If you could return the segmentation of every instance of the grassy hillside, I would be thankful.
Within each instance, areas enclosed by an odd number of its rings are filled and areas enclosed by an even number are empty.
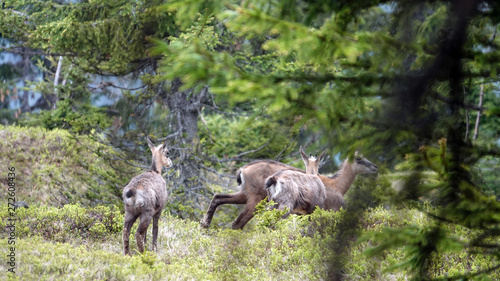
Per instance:
[[[5,127],[0,125],[0,183],[7,185],[8,168],[15,167],[16,200],[31,203],[42,203],[50,205],[59,206],[69,203],[75,203],[79,202],[85,205],[99,203],[119,203],[121,195],[121,191],[130,174],[138,173],[138,170],[122,164],[124,162],[107,160],[116,154],[112,149],[96,142],[85,136],[75,136],[64,130],[48,130],[40,128],[26,128],[14,126]]]
[[[335,244],[352,242],[347,254],[343,258],[344,268],[343,273],[347,280],[406,280],[409,273],[406,269],[395,271],[386,271],[391,267],[398,265],[404,257],[403,251],[395,250],[374,258],[368,257],[365,252],[375,245],[371,238],[387,227],[426,226],[430,221],[426,215],[418,211],[405,209],[388,211],[382,208],[372,209],[362,215],[358,229],[352,237],[340,234],[339,223],[344,219],[349,219],[349,214],[345,211],[334,213],[319,211],[310,216],[291,216],[285,220],[278,219],[279,213],[275,211],[265,211],[258,214],[252,226],[243,232],[226,229],[201,229],[196,221],[182,220],[165,214],[160,222],[158,253],[148,252],[143,255],[136,253],[131,257],[122,255],[121,232],[123,216],[118,208],[98,206],[85,208],[77,205],[67,205],[63,208],[36,206],[17,210],[15,250],[16,260],[16,274],[6,275],[13,280],[220,280],[328,280],[336,254],[332,249]],[[481,266],[490,265],[496,261],[480,254],[463,252],[458,254],[444,254],[433,261],[433,277],[443,277],[474,270]],[[6,208],[1,209],[2,230],[0,243],[3,250],[8,248],[8,213]],[[466,240],[474,234],[466,229],[449,227],[449,231],[458,239]],[[500,270],[480,277],[484,280],[499,280]],[[8,264],[1,262],[0,269],[5,273],[8,269]],[[131,235],[131,250],[137,249],[133,235]],[[148,233],[148,241],[151,241],[151,228]],[[356,242],[356,235],[363,238]]]

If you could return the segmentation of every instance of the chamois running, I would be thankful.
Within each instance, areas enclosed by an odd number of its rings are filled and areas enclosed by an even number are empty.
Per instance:
[[[253,218],[253,213],[257,204],[267,196],[265,185],[266,178],[281,170],[291,170],[305,172],[296,168],[276,161],[268,160],[256,160],[240,168],[237,173],[237,182],[242,191],[232,194],[215,194],[211,202],[208,210],[204,218],[201,222],[201,226],[207,228],[210,224],[215,211],[219,205],[228,204],[245,204],[244,210],[232,224],[233,229],[242,229],[248,221]],[[348,190],[354,181],[357,174],[371,174],[376,173],[378,169],[376,165],[367,160],[356,152],[352,163],[347,159],[343,162],[339,171],[331,177],[318,175],[325,186],[327,196],[324,207],[325,209],[336,211],[345,206],[344,195]],[[304,161],[304,154],[301,153]]]
[[[158,222],[167,199],[167,194],[166,183],[161,174],[162,165],[168,167],[172,166],[172,162],[169,157],[169,152],[165,143],[156,146],[146,137],[149,148],[152,153],[152,162],[150,170],[133,178],[128,185],[123,188],[123,197],[125,208],[125,215],[123,233],[123,249],[124,255],[130,255],[129,246],[129,239],[131,227],[138,218],[140,218],[140,222],[135,236],[139,252],[143,253],[146,242],[146,233],[151,220],[153,220],[152,243],[152,249],[156,252],[157,244]]]
[[[248,221],[253,218],[253,214],[255,210],[255,206],[267,196],[267,192],[265,188],[265,182],[266,178],[281,170],[295,170],[303,173],[304,171],[294,167],[272,160],[256,160],[240,168],[237,173],[237,182],[240,188],[239,192],[231,194],[215,194],[205,215],[201,223],[202,227],[207,228],[210,224],[216,209],[219,205],[230,204],[245,204],[244,210],[232,224],[233,229],[242,229]],[[307,157],[301,146],[300,153],[303,161],[306,166],[306,170],[312,173],[317,173],[320,163],[326,155],[326,151],[321,154],[319,158],[313,157]]]

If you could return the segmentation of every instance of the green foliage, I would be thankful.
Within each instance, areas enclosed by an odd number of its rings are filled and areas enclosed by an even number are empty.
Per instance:
[[[256,211],[254,212],[255,218],[254,216],[255,224],[256,228],[261,229],[270,229],[272,230],[278,228],[282,225],[285,220],[282,220],[282,216],[286,214],[288,211],[287,209],[280,211],[274,208],[276,202],[272,201],[267,202],[267,197],[260,202],[260,203],[256,205]],[[271,210],[267,209],[271,208]]]
[[[371,256],[379,255],[400,248],[405,255],[405,261],[391,267],[390,269],[407,268],[418,279],[426,279],[439,277],[439,273],[433,272],[442,266],[437,264],[448,260],[443,256],[463,257],[466,252],[475,253],[470,258],[481,260],[481,270],[467,266],[448,272],[449,276],[482,276],[497,268],[499,263],[497,254],[496,245],[490,245],[491,241],[498,241],[499,236],[496,230],[500,222],[496,215],[500,210],[500,204],[494,197],[483,194],[478,187],[467,181],[459,182],[456,187],[460,190],[457,194],[451,188],[450,181],[455,180],[451,172],[453,155],[450,154],[446,139],[441,139],[436,146],[422,146],[419,153],[408,154],[405,161],[395,168],[413,171],[413,173],[399,174],[401,187],[399,191],[402,195],[400,198],[412,199],[414,206],[424,211],[429,218],[426,224],[409,225],[399,228],[388,228],[373,236],[375,241],[379,241],[377,246],[368,251]],[[429,203],[422,205],[421,200],[440,206],[439,208],[430,208]],[[458,235],[451,235],[450,230],[454,231]],[[460,197],[449,196],[452,194]]]
[[[4,109],[0,109],[0,119],[3,124],[11,124],[15,122],[16,121],[15,116],[17,115],[16,112],[18,111],[14,110]]]
[[[246,156],[250,158],[259,159],[274,159],[281,150],[283,150],[285,144],[289,141],[287,137],[289,133],[290,129],[272,121],[270,119],[258,117],[224,117],[220,115],[211,115],[204,117],[205,123],[200,128],[200,144],[207,150],[221,158],[223,157],[230,158],[235,156],[242,152],[246,152],[255,150],[264,147],[264,148]],[[293,143],[287,150],[292,151],[298,150]]]
[[[145,280],[158,280],[162,279],[166,270],[166,265],[163,263],[157,263],[152,267],[142,262],[140,257],[128,258],[119,253],[115,253],[104,250],[90,250],[84,245],[73,245],[62,243],[57,243],[47,242],[37,237],[20,239],[16,242],[16,278],[24,280],[29,279],[45,280],[56,279],[67,279],[90,280],[100,279],[119,280],[124,280],[132,278],[139,278]],[[8,247],[6,239],[2,239],[1,243],[3,247]],[[15,276],[8,274],[7,278],[12,278]]]
[[[432,223],[424,212],[406,208],[387,210],[381,207],[367,210],[360,218],[359,231],[363,232],[363,239],[354,244],[357,235],[345,237],[339,234],[343,219],[352,219],[347,211],[333,212],[318,210],[307,216],[290,216],[284,220],[276,220],[271,229],[263,224],[246,231],[201,229],[197,221],[182,220],[167,214],[162,217],[159,224],[158,252],[135,253],[132,257],[122,255],[121,232],[123,217],[117,209],[102,206],[86,208],[76,205],[68,205],[63,208],[36,206],[16,210],[16,228],[19,232],[16,241],[17,270],[16,277],[24,280],[36,275],[40,279],[122,279],[163,280],[167,279],[226,280],[257,280],[264,276],[271,280],[323,280],[329,278],[329,262],[338,255],[329,248],[333,241],[351,245],[345,258],[344,277],[348,280],[406,280],[410,271],[404,267],[397,273],[388,270],[405,262],[405,252],[396,249],[373,257],[374,252],[390,245],[387,241],[404,237],[399,240],[404,246],[405,236],[411,236],[425,243],[428,232],[420,232],[419,228],[432,230]],[[430,278],[445,278],[487,267],[498,261],[483,253],[469,252],[460,246],[475,238],[476,232],[467,228],[445,225],[443,231],[453,238],[449,241],[456,250],[449,252],[450,245],[440,245],[440,255],[433,254],[429,266]],[[262,210],[257,213],[256,219],[263,221],[258,217],[281,217],[274,211],[265,211],[265,204],[261,204]],[[487,274],[477,275],[474,279],[487,278],[494,280],[500,277],[499,269]],[[4,228],[8,210],[3,208],[1,213],[3,237],[9,230]],[[96,231],[94,225],[105,225],[105,231]],[[8,247],[7,239],[1,239],[1,247]],[[135,249],[135,239],[131,234],[131,248]],[[392,227],[392,236],[385,232],[388,227]],[[437,211],[427,204],[426,211]],[[147,241],[151,241],[151,229]],[[385,240],[374,239],[380,236]]]
[[[27,208],[18,208],[15,212],[16,221],[15,226],[16,238],[22,238],[39,236],[49,241],[60,242],[67,242],[76,240],[81,240],[100,241],[121,232],[123,225],[123,216],[117,206],[98,206],[87,208],[77,205],[68,204],[61,208],[39,205],[32,205]],[[1,236],[8,237],[9,228],[5,228],[8,225],[11,212],[6,203],[4,208],[2,208],[0,219],[2,228]]]
[[[89,134],[94,132],[96,127],[101,128],[106,128],[111,124],[108,116],[105,114],[104,109],[99,108],[87,103],[81,106],[79,106],[78,111],[75,111],[74,100],[68,99],[57,101],[55,110],[45,110],[38,114],[35,113],[24,116],[24,120],[20,122],[22,125],[37,126],[50,130],[58,128],[70,131],[71,133],[80,134]]]
[[[26,201],[30,204],[35,202],[59,206],[69,203],[75,203],[79,202],[85,205],[101,202],[112,203],[121,203],[121,191],[132,175],[139,172],[129,166],[125,166],[122,161],[112,160],[108,157],[118,157],[115,151],[106,146],[95,141],[86,136],[73,136],[67,131],[59,129],[48,130],[40,128],[26,128],[14,126],[0,127],[0,169],[6,172],[8,167],[15,167],[16,199],[20,201]]]
[[[370,257],[378,258],[383,257],[382,263],[385,272],[389,273],[396,269],[404,276],[413,272],[418,278],[429,279],[438,278],[457,277],[461,275],[472,277],[476,280],[483,278],[487,280],[495,280],[500,273],[497,269],[491,272],[479,272],[479,268],[491,268],[498,264],[498,259],[488,254],[488,251],[469,251],[465,246],[474,241],[480,232],[452,224],[446,224],[436,225],[429,214],[417,210],[393,209],[389,211],[379,207],[369,212],[367,218],[364,222],[365,234],[357,246],[365,249],[364,254]],[[421,207],[427,212],[436,213],[440,211],[425,205]],[[363,244],[369,241],[375,242],[375,247],[367,248]],[[421,248],[428,249],[422,252]],[[427,269],[420,272],[423,268]]]
[[[50,2],[30,1],[6,1],[5,5],[7,9],[1,10],[5,20],[0,26],[0,32],[9,36],[15,40],[26,40],[25,45],[34,49],[49,49],[54,52],[77,54],[73,62],[82,68],[91,71],[99,68],[106,72],[123,73],[131,68],[130,63],[144,58],[147,45],[145,41],[148,36],[164,36],[174,32],[175,25],[169,15],[158,11],[155,7],[159,5],[161,1],[132,2],[120,0],[111,1],[93,1],[63,5],[55,4]],[[22,11],[29,14],[29,21],[23,21],[24,17],[15,11]],[[14,29],[12,24],[16,24]]]

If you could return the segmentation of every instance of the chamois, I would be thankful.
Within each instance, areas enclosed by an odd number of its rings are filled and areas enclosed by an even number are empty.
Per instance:
[[[143,253],[146,242],[146,233],[151,220],[153,220],[152,242],[153,250],[156,250],[157,244],[158,222],[167,199],[166,183],[161,174],[162,165],[168,167],[172,166],[172,162],[169,157],[169,152],[165,143],[156,146],[146,137],[149,147],[152,153],[152,162],[150,170],[133,178],[128,185],[123,188],[123,197],[125,208],[125,215],[123,233],[123,247],[124,255],[129,255],[129,239],[131,227],[138,218],[140,218],[140,222],[135,236],[139,252]]]
[[[244,210],[232,224],[232,229],[241,229],[249,220],[253,218],[253,213],[257,204],[267,196],[265,185],[265,179],[271,175],[281,170],[291,170],[304,172],[304,171],[276,161],[268,160],[256,160],[240,168],[237,174],[237,181],[241,189],[240,192],[232,194],[215,194],[211,202],[208,210],[204,218],[201,222],[201,226],[207,228],[210,224],[215,211],[218,206],[225,204],[245,204]],[[356,151],[355,158],[355,163],[350,163],[347,159],[343,162],[339,171],[331,177],[318,175],[321,180],[325,185],[327,197],[324,204],[325,209],[337,211],[340,207],[345,206],[344,195],[352,184],[357,174],[376,173],[378,169],[377,166],[361,156]],[[307,166],[308,163],[304,159],[305,154],[300,153]]]
[[[326,155],[327,150],[323,151],[320,155],[319,157],[314,156],[310,153],[309,159],[303,150],[301,146],[300,148],[300,153],[306,167],[306,174],[311,174],[315,175],[319,174],[319,167],[321,163]]]
[[[338,172],[331,177],[319,175],[319,177],[326,187],[327,197],[325,201],[325,209],[336,211],[345,206],[344,196],[351,186],[358,174],[374,174],[378,172],[378,167],[365,158],[356,151],[354,157],[354,161],[350,161],[349,158],[343,161]],[[341,197],[338,196],[340,192]]]
[[[288,212],[282,217],[285,218],[291,213],[300,214],[309,214],[313,212],[316,207],[324,208],[324,204],[326,197],[326,191],[323,183],[318,176],[318,172],[320,164],[326,154],[326,150],[318,157],[310,155],[308,159],[301,146],[300,153],[303,160],[306,165],[306,174],[302,171],[282,170],[268,177],[265,182],[265,186],[268,196],[268,200],[272,200],[276,202],[276,206],[280,211],[288,207]],[[337,192],[336,196],[343,197]]]
[[[230,204],[245,204],[244,210],[232,224],[232,229],[241,229],[252,218],[255,207],[259,202],[266,198],[267,194],[265,187],[265,182],[266,178],[281,170],[293,170],[303,172],[303,170],[272,160],[256,160],[240,168],[237,173],[237,182],[240,188],[239,192],[231,194],[215,194],[211,202],[206,214],[201,222],[201,226],[205,228],[209,227],[215,211],[219,205]],[[300,153],[303,161],[306,166],[306,170],[312,173],[317,172],[320,163],[326,154],[326,150],[318,158],[314,157],[307,157],[301,146]]]
[[[276,206],[280,211],[288,207],[288,212],[282,217],[284,218],[288,217],[291,213],[300,214],[311,214],[316,207],[324,208],[324,204],[326,197],[326,192],[324,184],[316,174],[306,174],[302,172],[289,170],[282,170],[267,178],[265,182],[265,187],[268,191],[268,199],[276,202]]]

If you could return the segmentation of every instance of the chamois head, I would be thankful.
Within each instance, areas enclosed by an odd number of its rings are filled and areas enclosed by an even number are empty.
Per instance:
[[[319,167],[324,158],[325,158],[327,150],[323,151],[318,158],[316,155],[315,155],[310,154],[309,158],[303,150],[301,145],[300,149],[300,153],[306,167],[306,173],[308,174],[312,174],[317,175],[319,172]]]
[[[355,174],[373,174],[377,173],[378,169],[377,165],[374,164],[365,158],[360,154],[356,151],[354,156],[354,160],[352,164],[352,168]]]
[[[154,145],[149,138],[150,137],[146,137],[148,145],[152,153],[152,160],[151,171],[154,171],[161,174],[161,167],[163,166],[168,167],[172,166],[172,162],[169,157],[169,151],[167,147],[166,143],[161,144],[157,146]]]

